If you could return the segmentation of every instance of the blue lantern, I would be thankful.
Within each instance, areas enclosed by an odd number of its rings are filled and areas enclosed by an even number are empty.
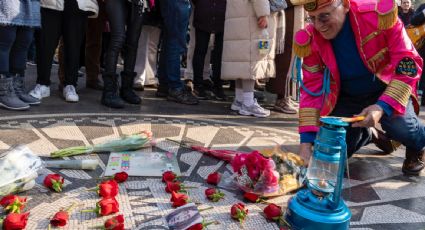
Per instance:
[[[349,224],[351,217],[351,212],[341,198],[343,183],[345,164],[347,159],[345,138],[346,134],[345,126],[349,124],[337,118],[328,117],[319,119],[324,124],[320,129],[314,144],[314,151],[309,163],[306,177],[307,183],[307,188],[301,190],[293,197],[289,201],[287,210],[285,214],[285,220],[293,230],[306,230],[310,229],[319,230],[336,230],[349,229]]]

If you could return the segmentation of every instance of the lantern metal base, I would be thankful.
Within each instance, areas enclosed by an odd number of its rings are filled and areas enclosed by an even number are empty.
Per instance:
[[[285,219],[292,230],[311,230],[344,230],[349,229],[349,225],[351,217],[351,213],[349,209],[342,200],[339,202],[338,207],[334,208],[329,207],[324,210],[322,205],[316,204],[317,200],[308,199],[314,196],[307,188],[298,192],[289,202],[287,210],[285,214]]]

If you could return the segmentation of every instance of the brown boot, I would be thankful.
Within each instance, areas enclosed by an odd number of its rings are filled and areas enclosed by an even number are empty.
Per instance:
[[[425,150],[419,151],[414,151],[406,149],[406,158],[403,163],[402,170],[403,173],[407,175],[415,175],[415,176],[419,175],[420,171],[425,167],[423,160],[423,156],[425,152]]]
[[[400,145],[400,143],[390,139],[386,137],[384,133],[381,131],[374,128],[371,128],[372,134],[372,143],[374,143],[379,149],[383,151],[384,154],[390,154],[393,152],[397,150],[397,149]]]

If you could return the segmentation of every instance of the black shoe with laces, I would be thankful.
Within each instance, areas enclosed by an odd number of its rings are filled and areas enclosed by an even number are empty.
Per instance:
[[[155,94],[156,97],[162,98],[166,98],[168,95],[168,86],[166,86],[159,84],[157,88],[157,90]]]
[[[214,95],[216,99],[217,100],[222,101],[226,101],[227,99],[227,97],[224,92],[223,87],[214,87],[213,90]]]
[[[190,105],[195,105],[199,103],[198,99],[190,92],[184,89],[170,89],[168,92],[167,100],[174,101],[178,103]]]
[[[208,98],[208,96],[206,92],[203,88],[198,88],[196,86],[193,92],[193,93],[196,97],[197,99],[202,100],[207,100]]]

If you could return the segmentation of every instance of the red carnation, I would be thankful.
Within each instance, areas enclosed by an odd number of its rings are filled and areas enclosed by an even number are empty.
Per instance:
[[[247,192],[247,193],[244,194],[244,198],[249,201],[255,203],[259,203],[263,201],[263,198],[256,194]]]
[[[106,216],[115,213],[119,212],[119,205],[117,201],[114,197],[110,197],[112,198],[104,198],[98,202],[97,201],[96,208],[94,209],[88,210],[84,210],[81,212],[94,212],[99,216]]]
[[[214,202],[216,202],[223,198],[225,194],[221,192],[220,191],[220,190],[213,188],[209,188],[205,190],[205,194],[208,199]]]
[[[58,211],[50,221],[50,224],[56,227],[62,227],[66,225],[69,218],[69,216],[68,212],[64,211]]]
[[[194,225],[193,225],[186,229],[187,230],[203,230],[204,228],[203,224],[199,223],[198,223]]]
[[[118,183],[114,180],[107,180],[109,181],[104,181],[98,185],[98,187],[97,191],[100,197],[107,198],[115,197],[119,192],[119,188]]]
[[[62,227],[66,225],[68,220],[69,220],[69,214],[70,214],[72,209],[76,206],[76,203],[73,203],[68,209],[64,210],[62,210],[56,213],[52,219],[50,220],[50,224],[56,227]]]
[[[162,176],[162,182],[174,182],[176,180],[177,176],[174,172],[170,171],[167,171],[163,173]]]
[[[186,229],[187,230],[202,230],[209,225],[214,224],[220,224],[216,221],[211,221],[213,222],[206,222],[198,223],[194,225],[193,225]]]
[[[237,220],[242,223],[245,219],[248,214],[248,209],[246,209],[244,204],[240,203],[235,203],[231,208],[231,216],[232,218]]]
[[[267,219],[275,221],[279,221],[281,219],[283,212],[282,214],[282,210],[280,206],[276,206],[278,205],[271,203],[273,204],[269,204],[264,210],[264,214],[265,214]]]
[[[114,180],[119,183],[125,182],[128,179],[129,175],[125,172],[118,172],[120,173],[116,173],[114,176]]]
[[[57,192],[61,192],[64,183],[64,179],[61,175],[57,174],[50,174],[45,177],[44,182],[43,182],[46,187],[52,189]]]
[[[218,185],[218,182],[219,184],[221,178],[221,174],[217,172],[215,172],[210,174],[209,174],[206,181],[208,184],[217,185]]]
[[[185,194],[179,193],[175,193],[177,192],[171,191],[172,195],[170,200],[172,203],[172,207],[176,208],[184,205],[188,203],[189,199],[189,197]]]
[[[3,208],[6,211],[10,213],[20,213],[20,211],[25,207],[26,199],[28,198],[23,198],[16,195],[7,195],[0,200],[0,204]]]
[[[182,187],[180,182],[166,182],[166,186],[165,190],[167,193],[171,193],[173,191],[178,192],[182,190],[182,188],[180,187]]]
[[[105,229],[106,230],[124,230],[124,219],[123,215],[119,215],[114,217],[113,217],[105,221],[104,225]]]
[[[29,214],[30,213],[17,214],[19,213],[9,213],[3,221],[3,230],[20,230],[25,229],[27,222]]]

